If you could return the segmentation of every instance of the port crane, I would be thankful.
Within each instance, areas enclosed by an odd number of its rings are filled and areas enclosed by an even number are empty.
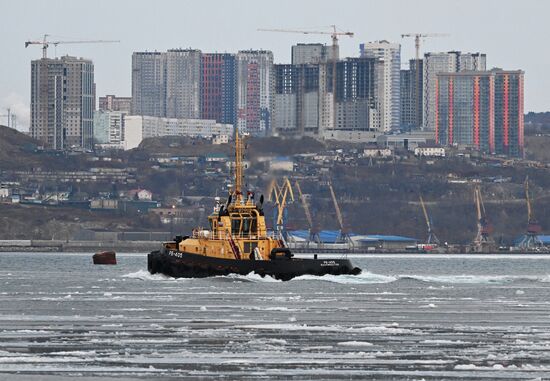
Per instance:
[[[420,108],[419,99],[422,95],[423,89],[420,88],[420,78],[421,74],[420,71],[420,49],[421,39],[435,37],[447,37],[451,34],[443,33],[404,33],[406,34],[401,34],[401,38],[414,38],[415,46],[415,70],[416,74],[415,83],[415,91],[416,93],[414,97],[415,101],[415,121],[418,128],[421,120],[418,115]]]
[[[525,197],[526,201],[528,222],[527,227],[526,233],[520,242],[518,246],[524,249],[531,249],[536,248],[542,246],[542,243],[538,237],[542,230],[542,229],[535,217],[532,206],[532,201],[530,197],[529,188],[529,179],[527,175],[524,184]]]
[[[47,58],[47,50],[50,45],[54,45],[56,47],[61,44],[71,44],[94,43],[117,43],[121,40],[70,40],[62,41],[64,40],[54,41],[49,41],[48,37],[51,35],[45,34],[42,40],[31,40],[25,41],[25,49],[30,45],[42,45],[42,58]]]
[[[322,243],[320,238],[319,233],[314,224],[313,220],[306,198],[302,192],[301,187],[298,181],[299,180],[295,180],[295,186],[298,192],[299,197],[304,210],[309,227],[309,236],[307,242],[308,248],[310,242],[315,242],[318,246]]]
[[[474,200],[476,208],[477,226],[477,233],[473,243],[473,247],[476,252],[482,252],[494,246],[494,240],[489,236],[493,233],[493,228],[488,219],[481,192],[480,187],[476,186],[474,189]]]
[[[275,216],[274,215],[275,228],[281,235],[284,231],[284,226],[286,210],[286,206],[290,195],[290,201],[294,201],[294,195],[290,181],[286,176],[280,186],[275,179],[272,180],[268,188],[268,201],[275,202],[276,208],[274,212]]]
[[[429,215],[424,201],[422,195],[419,196],[419,197],[421,205],[427,228],[428,238],[427,236],[427,241],[426,243],[430,245],[440,245],[440,241],[436,235],[433,230],[433,226],[431,218]]]
[[[329,180],[328,185],[329,189],[334,206],[336,214],[337,219],[340,227],[340,231],[339,236],[335,242],[343,242],[347,243],[351,246],[353,246],[353,242],[347,230],[344,225],[343,215],[342,214],[331,182]]]

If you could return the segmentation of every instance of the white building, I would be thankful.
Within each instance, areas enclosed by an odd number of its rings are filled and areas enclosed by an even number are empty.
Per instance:
[[[371,42],[360,44],[360,51],[361,57],[372,57],[377,58],[383,62],[382,87],[382,108],[383,112],[381,124],[381,129],[385,132],[399,129],[400,125],[400,71],[401,67],[400,44],[393,43],[383,40],[381,41]]]
[[[124,148],[125,134],[125,120],[126,112],[118,111],[111,111],[99,110],[94,112],[94,145],[106,148]]]
[[[368,147],[363,149],[363,157],[368,158],[387,158],[392,157],[392,151],[390,148],[384,147],[386,148],[372,147]]]
[[[143,139],[152,137],[171,136],[182,136],[211,138],[224,135],[229,136],[233,136],[233,126],[229,124],[224,124],[218,123],[214,120],[196,119],[179,119],[144,116],[127,116],[125,119],[125,138],[124,149],[128,150],[138,147]]]
[[[425,146],[420,146],[415,148],[414,151],[415,156],[432,157],[445,157],[446,155],[445,148],[443,147],[432,145],[427,145]]]

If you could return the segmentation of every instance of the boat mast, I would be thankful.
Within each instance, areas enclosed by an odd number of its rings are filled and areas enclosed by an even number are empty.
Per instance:
[[[242,156],[243,152],[242,141],[239,135],[239,131],[236,131],[235,138],[235,186],[234,191],[236,199],[234,200],[239,203],[242,199],[242,189],[243,171],[243,167]]]

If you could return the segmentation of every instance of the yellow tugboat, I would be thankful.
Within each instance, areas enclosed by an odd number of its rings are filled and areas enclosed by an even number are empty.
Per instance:
[[[235,138],[235,184],[224,206],[217,197],[213,213],[208,217],[209,227],[194,229],[191,236],[176,236],[174,241],[164,243],[159,251],[153,251],[148,256],[148,269],[151,274],[160,273],[174,277],[203,277],[236,274],[246,275],[253,272],[262,276],[268,275],[281,280],[288,280],[301,275],[349,274],[356,275],[360,273],[361,269],[354,267],[348,259],[294,258],[289,248],[285,247],[284,241],[267,230],[263,208],[263,194],[256,203],[253,192],[243,192],[243,141],[237,132]]]

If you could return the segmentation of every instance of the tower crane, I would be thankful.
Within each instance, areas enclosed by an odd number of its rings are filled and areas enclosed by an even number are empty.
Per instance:
[[[13,113],[12,113],[10,108],[7,108],[7,114],[4,114],[0,115],[1,118],[6,118],[7,122],[6,126],[9,127],[16,129],[16,115]]]
[[[47,50],[50,44],[56,46],[60,44],[70,44],[93,43],[117,43],[121,40],[73,40],[65,41],[59,40],[61,41],[49,41],[48,38],[51,35],[45,34],[42,40],[29,40],[25,42],[25,49],[30,45],[42,45],[42,58],[47,58]]]
[[[303,207],[309,227],[309,235],[307,243],[308,247],[311,241],[316,242],[320,246],[321,242],[319,234],[315,227],[311,213],[306,199],[302,192],[301,187],[297,179],[295,182],[295,186],[298,191],[299,197]]]
[[[291,33],[306,34],[329,35],[331,36],[333,49],[338,46],[338,36],[346,36],[353,37],[355,33],[347,31],[338,31],[336,25],[330,25],[330,28],[332,28],[332,31],[313,31],[307,30],[285,29],[269,29],[261,28],[257,31],[268,32],[274,32]],[[332,57],[335,58],[335,56]]]
[[[490,236],[492,232],[492,226],[488,220],[481,193],[480,187],[476,186],[474,189],[474,199],[476,207],[477,225],[477,234],[474,240],[474,247],[475,251],[480,252],[484,251],[490,247],[490,245],[494,245],[494,242]]]
[[[415,58],[417,62],[420,58],[420,42],[421,38],[442,37],[446,37],[450,36],[450,34],[444,33],[406,33],[401,35],[401,38],[412,37],[414,37],[415,41]]]
[[[427,244],[433,244],[438,245],[441,243],[440,242],[438,238],[433,231],[432,221],[427,211],[427,209],[422,196],[421,194],[419,197],[424,217],[426,222],[427,228],[428,237],[427,238]]]
[[[337,237],[337,242],[347,242],[351,246],[353,246],[353,242],[350,237],[348,232],[344,225],[343,215],[342,214],[331,182],[329,180],[328,185],[335,210],[337,219],[340,226],[340,233],[338,239]]]
[[[530,197],[529,188],[529,180],[527,175],[524,184],[525,196],[526,200],[528,221],[526,234],[520,242],[519,246],[524,249],[531,249],[536,247],[540,247],[542,243],[538,237],[542,230],[542,229],[535,217],[532,207],[531,203],[532,201]]]
[[[446,37],[451,35],[444,33],[406,33],[401,35],[401,38],[413,37],[415,42],[415,69],[416,73],[415,84],[415,91],[416,93],[414,97],[415,101],[415,121],[418,128],[421,120],[418,114],[422,112],[419,103],[422,96],[422,90],[420,87],[420,47],[420,42],[422,38],[441,37]]]

